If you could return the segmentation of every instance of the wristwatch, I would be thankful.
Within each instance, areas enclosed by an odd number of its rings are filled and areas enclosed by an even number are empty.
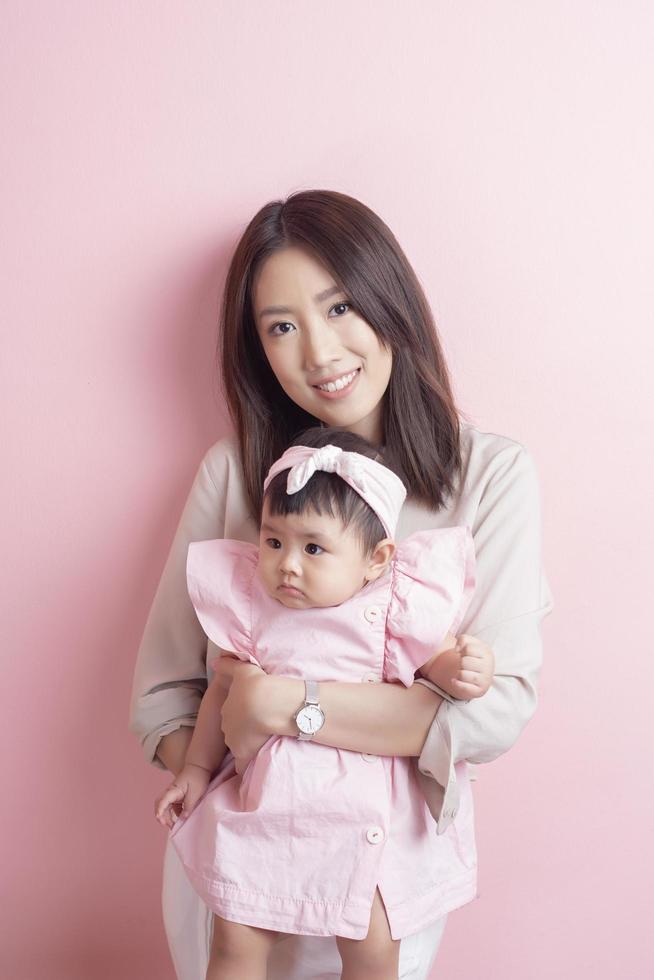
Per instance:
[[[325,715],[319,703],[318,682],[311,680],[305,680],[305,699],[303,704],[294,715],[298,730],[297,739],[302,740],[311,740],[316,733],[323,727],[325,720]]]

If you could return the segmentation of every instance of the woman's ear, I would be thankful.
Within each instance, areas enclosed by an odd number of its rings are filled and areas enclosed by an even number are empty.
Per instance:
[[[395,553],[396,547],[394,543],[391,539],[387,538],[378,543],[369,558],[366,572],[364,577],[366,582],[374,581],[381,575],[391,561]]]

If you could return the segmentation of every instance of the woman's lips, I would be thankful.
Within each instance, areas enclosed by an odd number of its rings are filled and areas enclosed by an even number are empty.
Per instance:
[[[329,400],[341,399],[347,396],[357,385],[361,371],[361,368],[357,368],[354,373],[354,377],[351,382],[339,390],[331,391],[325,391],[316,385],[312,385],[313,390],[319,395]],[[346,374],[350,374],[353,372],[349,372]]]

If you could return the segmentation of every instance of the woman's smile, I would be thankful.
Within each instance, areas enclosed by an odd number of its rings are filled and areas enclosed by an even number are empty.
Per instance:
[[[311,385],[322,396],[331,400],[347,396],[355,387],[362,368],[358,368],[353,371],[333,377],[321,383]]]

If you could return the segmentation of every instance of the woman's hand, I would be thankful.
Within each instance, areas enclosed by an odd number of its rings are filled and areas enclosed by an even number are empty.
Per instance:
[[[223,654],[216,666],[216,679],[228,692],[221,711],[221,726],[227,746],[235,758],[236,772],[242,774],[248,763],[256,754],[272,733],[265,728],[262,718],[263,714],[261,709],[265,699],[264,688],[269,678],[262,669],[257,666]]]

